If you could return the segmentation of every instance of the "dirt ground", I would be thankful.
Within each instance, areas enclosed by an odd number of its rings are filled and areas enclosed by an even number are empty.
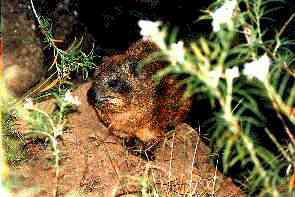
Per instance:
[[[51,148],[34,143],[28,146],[30,159],[12,170],[13,175],[18,177],[20,184],[15,193],[31,188],[36,191],[29,196],[44,197],[61,196],[81,196],[85,197],[114,196],[141,196],[140,192],[144,190],[148,191],[154,188],[163,196],[201,196],[206,196],[233,197],[244,196],[244,194],[234,185],[230,179],[225,177],[219,172],[215,168],[209,161],[209,150],[204,143],[201,142],[196,131],[186,124],[179,125],[174,132],[170,133],[165,140],[156,149],[154,161],[148,161],[140,157],[130,153],[122,143],[121,140],[111,135],[105,127],[98,121],[94,109],[87,103],[86,94],[90,84],[88,83],[78,88],[73,94],[79,97],[81,104],[78,111],[69,116],[68,122],[71,127],[62,137],[62,139],[59,143],[59,147],[61,151],[60,172],[56,178],[54,165],[52,163],[53,157]],[[50,102],[48,101],[41,106],[48,106]]]

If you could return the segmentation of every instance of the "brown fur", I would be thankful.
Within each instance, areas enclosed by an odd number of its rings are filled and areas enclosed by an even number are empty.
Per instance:
[[[152,140],[156,140],[164,136],[164,131],[176,125],[184,119],[189,109],[191,104],[190,100],[183,100],[182,96],[184,89],[177,84],[177,80],[171,76],[164,77],[158,85],[151,77],[160,69],[165,67],[166,63],[159,61],[147,64],[138,73],[138,62],[146,58],[152,53],[158,50],[156,46],[150,42],[141,40],[137,42],[126,51],[125,53],[113,56],[104,60],[97,70],[95,76],[95,80],[91,88],[88,92],[88,100],[95,108],[101,121],[109,128],[111,132],[117,136],[125,138],[132,137],[136,137],[144,142],[148,142]]]

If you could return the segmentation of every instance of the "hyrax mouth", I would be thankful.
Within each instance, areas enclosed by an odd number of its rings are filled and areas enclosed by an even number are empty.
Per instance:
[[[87,95],[88,103],[97,108],[101,108],[107,103],[113,103],[113,101],[111,101],[115,99],[115,97],[111,95],[107,95],[100,90],[98,89],[94,86],[93,86],[88,90]]]
[[[112,118],[109,118],[116,114],[123,113],[129,110],[125,109],[127,108],[130,102],[128,98],[120,93],[115,92],[112,90],[107,89],[103,86],[103,83],[94,83],[92,87],[88,90],[87,95],[88,103],[94,107],[100,120],[108,127],[110,123]],[[98,84],[102,84],[101,86],[98,86]]]

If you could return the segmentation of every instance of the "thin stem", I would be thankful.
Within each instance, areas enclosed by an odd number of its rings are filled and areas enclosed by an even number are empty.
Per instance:
[[[30,0],[31,6],[34,14],[40,26],[41,22],[40,19],[37,13],[33,3],[33,0]]]

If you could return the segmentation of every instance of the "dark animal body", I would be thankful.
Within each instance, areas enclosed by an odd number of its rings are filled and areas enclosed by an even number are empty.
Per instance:
[[[183,99],[184,88],[179,85],[175,77],[169,76],[162,78],[160,82],[156,83],[152,78],[155,73],[166,66],[167,62],[157,61],[145,65],[140,69],[138,69],[139,62],[143,60],[158,49],[155,45],[148,41],[140,40],[130,47],[125,53],[106,58],[102,64],[97,69],[95,75],[95,80],[88,92],[88,101],[96,110],[99,118],[109,129],[115,135],[124,138],[130,138],[135,137],[139,139],[143,142],[148,142],[157,140],[163,137],[165,132],[184,120],[186,115],[189,110],[191,105],[191,101],[187,99]]]

